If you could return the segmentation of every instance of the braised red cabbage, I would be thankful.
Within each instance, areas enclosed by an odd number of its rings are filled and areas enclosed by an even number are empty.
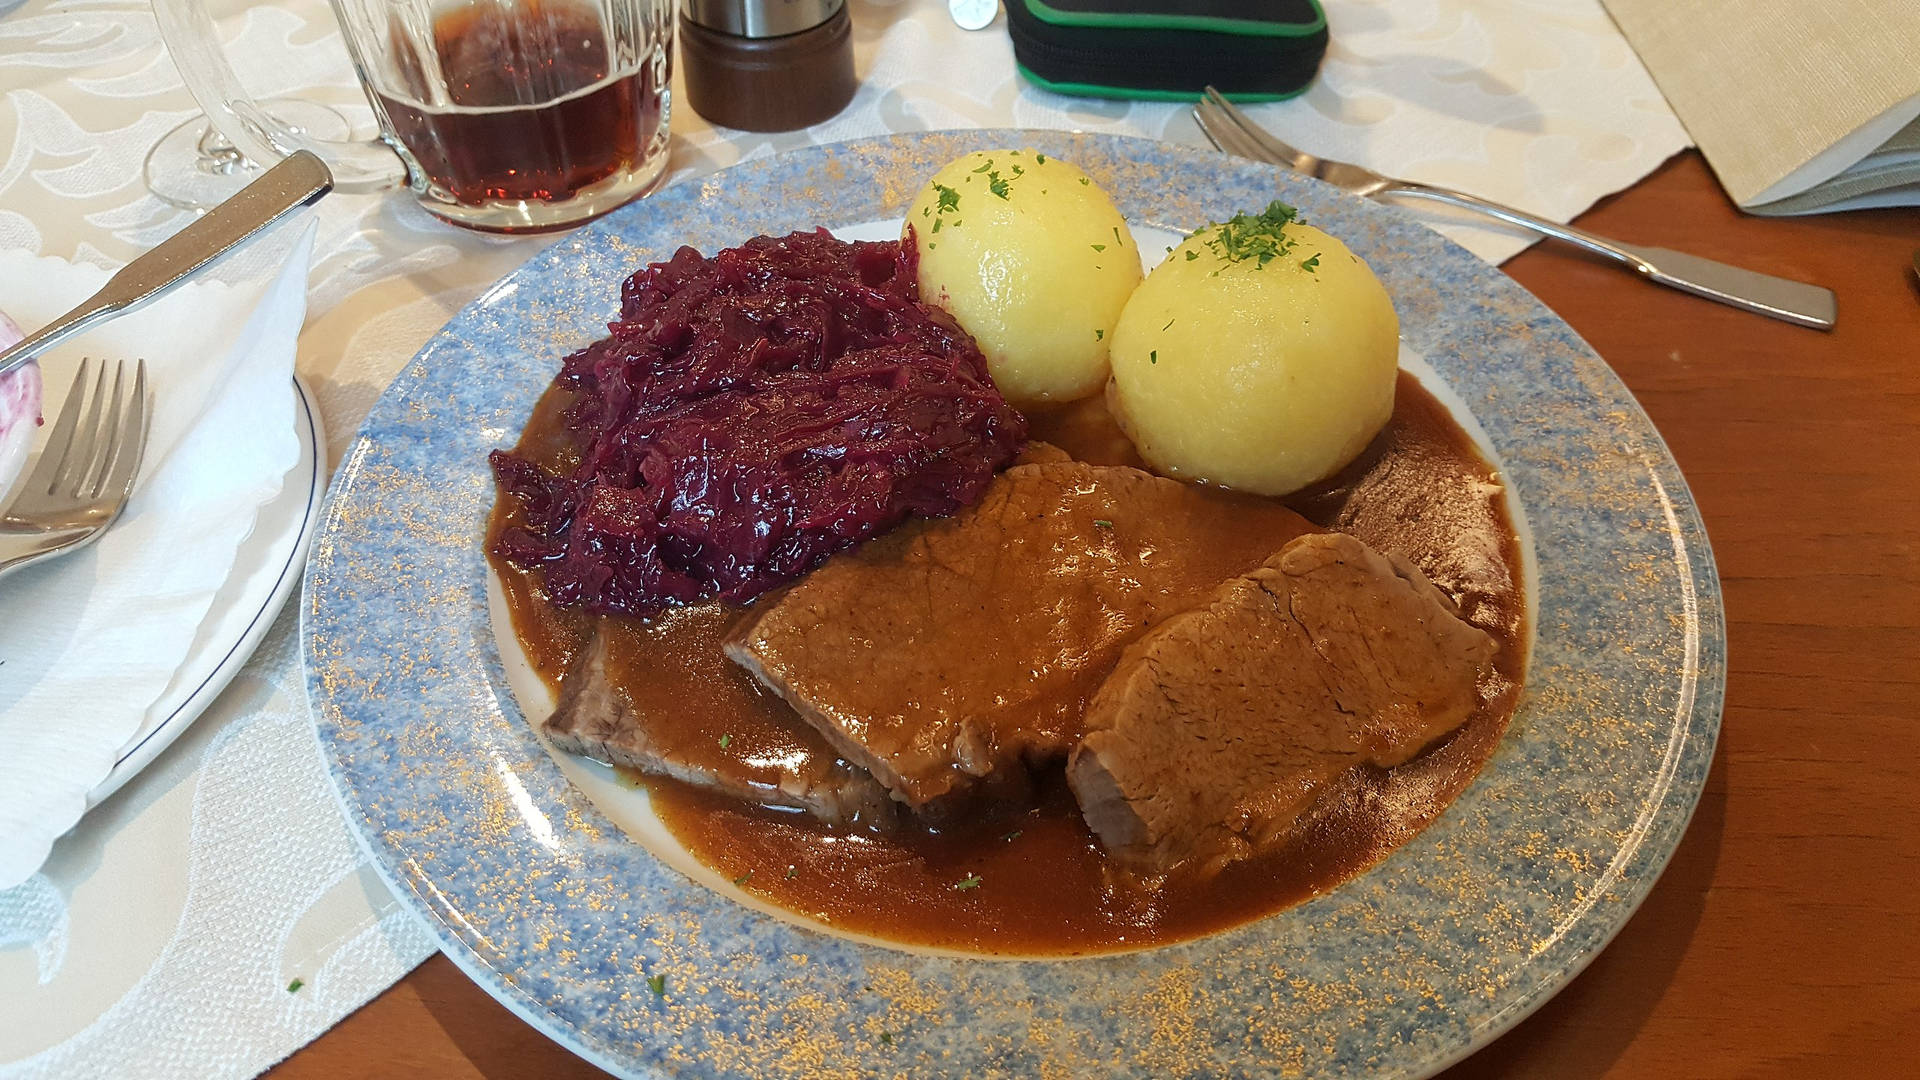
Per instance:
[[[494,550],[523,568],[541,567],[551,601],[597,613],[647,616],[672,603],[715,597],[739,603],[804,573],[832,554],[916,515],[945,516],[972,502],[1022,448],[1027,425],[993,387],[977,345],[946,314],[919,302],[911,244],[841,242],[823,229],[779,238],[761,237],[707,259],[688,246],[625,281],[620,315],[607,336],[568,357],[555,383],[578,395],[565,417],[581,451],[578,468],[563,476],[502,450],[490,457],[500,487],[520,502],[524,526],[503,531]]]

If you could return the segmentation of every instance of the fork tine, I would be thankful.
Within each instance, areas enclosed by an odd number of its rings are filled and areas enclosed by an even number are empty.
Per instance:
[[[1257,145],[1252,142],[1238,126],[1228,121],[1210,101],[1203,99],[1194,111],[1194,116],[1204,132],[1216,147],[1227,153],[1260,161],[1272,161]]]
[[[131,491],[142,458],[147,435],[148,401],[145,364],[143,359],[138,361],[131,396],[120,422],[116,436],[116,452],[109,469],[103,477],[99,492],[101,497],[111,496],[123,501]]]
[[[95,378],[94,388],[85,419],[74,435],[73,449],[66,457],[55,483],[56,492],[63,492],[70,496],[78,496],[91,478],[99,454],[101,414],[107,393],[107,364],[103,361]]]
[[[1291,163],[1292,159],[1298,156],[1297,151],[1273,138],[1262,128],[1252,122],[1246,114],[1212,87],[1206,87],[1204,100],[1215,109],[1224,121],[1261,149],[1263,155],[1282,163]]]
[[[1191,115],[1203,133],[1216,150],[1225,153],[1230,153],[1222,143],[1214,129],[1213,113],[1206,106],[1206,102],[1202,101],[1196,104],[1191,111]]]
[[[94,430],[95,451],[87,469],[76,481],[77,495],[88,498],[98,498],[102,490],[102,485],[119,447],[124,396],[123,391],[125,362],[121,360],[115,363],[112,390],[105,402],[107,413],[103,424]],[[105,377],[105,365],[103,361],[101,377],[104,385]]]
[[[58,417],[34,469],[27,482],[27,489],[49,496],[54,491],[64,462],[71,447],[78,418],[85,401],[85,387],[91,361],[83,358]]]
[[[1260,150],[1259,154],[1248,155],[1286,165],[1298,171],[1308,171],[1312,168],[1301,160],[1309,157],[1270,134],[1210,85],[1205,90],[1204,101],[1214,106],[1228,121]]]

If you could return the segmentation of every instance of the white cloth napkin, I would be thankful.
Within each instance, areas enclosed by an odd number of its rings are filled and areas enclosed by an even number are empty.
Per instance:
[[[297,456],[290,387],[297,336],[304,320],[311,227],[277,276],[250,286],[192,282],[145,309],[115,320],[41,359],[47,382],[46,416],[56,417],[80,358],[146,360],[153,405],[151,434],[136,491],[122,519],[92,548],[18,572],[0,583],[0,890],[24,881],[45,859],[53,841],[76,823],[87,808],[87,793],[106,776],[179,666],[263,503],[275,496]],[[8,251],[0,254],[0,302],[22,326],[42,326],[105,284],[106,271]]]

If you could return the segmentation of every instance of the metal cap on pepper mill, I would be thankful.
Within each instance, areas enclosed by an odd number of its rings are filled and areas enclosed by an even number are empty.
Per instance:
[[[682,0],[679,38],[688,102],[696,112],[713,124],[755,131],[792,131],[833,117],[849,102],[857,86],[853,62],[849,17],[845,0]]]

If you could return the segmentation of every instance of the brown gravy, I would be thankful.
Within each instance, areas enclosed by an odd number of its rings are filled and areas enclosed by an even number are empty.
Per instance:
[[[1392,421],[1365,454],[1333,481],[1286,501],[1307,518],[1413,560],[1460,603],[1464,616],[1496,636],[1501,649],[1483,687],[1484,704],[1461,730],[1412,762],[1391,770],[1355,770],[1333,786],[1283,848],[1204,881],[1137,882],[1110,869],[1061,779],[1052,778],[1032,811],[943,831],[915,827],[893,835],[829,827],[807,816],[748,806],[666,780],[645,779],[657,815],[695,856],[743,888],[822,923],[897,941],[986,953],[1074,955],[1177,941],[1242,923],[1322,892],[1374,863],[1429,823],[1477,774],[1510,722],[1525,664],[1525,609],[1517,537],[1494,473],[1440,403],[1403,371]],[[669,706],[674,732],[703,753],[752,769],[757,762],[805,760],[833,767],[826,744],[720,653],[719,643],[735,613],[718,605],[700,605],[647,622],[611,619],[618,679],[637,708]],[[550,685],[556,685],[590,627],[584,618],[545,603],[538,578],[495,559],[512,620],[529,658]],[[1139,464],[1098,398],[1030,419],[1033,435],[1094,464]],[[524,434],[520,448],[558,461],[569,455],[557,419],[566,402],[550,390]],[[489,535],[512,523],[513,507],[500,504]]]

